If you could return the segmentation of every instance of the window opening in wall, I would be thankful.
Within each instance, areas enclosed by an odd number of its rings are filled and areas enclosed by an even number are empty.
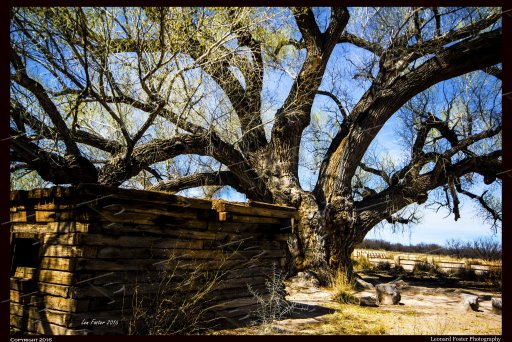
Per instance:
[[[12,260],[11,269],[11,275],[15,273],[18,267],[33,268],[37,268],[39,265],[40,247],[40,243],[39,239],[33,238],[14,238],[12,243],[11,250],[11,262]]]

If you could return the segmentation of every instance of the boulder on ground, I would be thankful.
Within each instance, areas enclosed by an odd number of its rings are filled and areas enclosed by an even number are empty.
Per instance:
[[[365,280],[358,278],[355,279],[356,283],[356,287],[364,289],[368,289],[372,290],[374,289],[374,285],[370,283],[365,281]]]
[[[479,305],[479,303],[478,296],[469,294],[461,294],[461,305],[463,310],[468,311],[478,311]]]
[[[378,307],[379,306],[377,303],[377,298],[373,296],[365,296],[360,298],[360,306]]]
[[[491,299],[492,307],[492,311],[493,313],[501,315],[502,313],[502,298],[498,298],[494,297],[492,298]]]
[[[396,305],[400,302],[401,298],[400,292],[397,288],[396,284],[380,284],[375,286],[376,291],[377,303],[381,305],[388,305],[386,304]]]

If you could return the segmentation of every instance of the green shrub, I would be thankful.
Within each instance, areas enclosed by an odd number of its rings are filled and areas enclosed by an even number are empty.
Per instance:
[[[396,263],[392,270],[394,272],[392,273],[398,274],[402,274],[406,273],[406,272],[402,265],[396,265]]]
[[[477,275],[474,269],[469,268],[461,267],[455,272],[455,276],[460,279],[463,280],[465,280],[474,281],[478,279]]]
[[[413,269],[413,273],[427,273],[432,274],[436,272],[436,267],[433,265],[427,262],[423,261],[418,261],[420,262],[416,262]]]
[[[354,270],[358,271],[365,270],[371,270],[375,267],[373,265],[366,256],[362,256],[358,258],[354,260],[353,259],[353,264]]]
[[[482,276],[482,280],[487,283],[490,287],[497,291],[502,291],[502,271],[501,267],[499,268],[490,268],[488,272],[484,273]]]
[[[381,271],[387,271],[391,269],[391,264],[387,261],[380,261],[375,267],[376,270]]]

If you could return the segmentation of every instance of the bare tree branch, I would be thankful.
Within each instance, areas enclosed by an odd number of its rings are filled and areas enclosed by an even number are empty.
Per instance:
[[[483,69],[484,72],[490,75],[494,76],[500,80],[502,80],[502,69],[495,66],[491,66],[493,67],[490,67]]]
[[[480,69],[500,62],[500,56],[494,52],[501,48],[501,28],[478,35],[470,40],[466,40],[443,49],[434,57],[427,61],[415,70],[397,78],[388,88],[373,92],[370,88],[352,111],[351,117],[354,124],[350,131],[342,127],[334,139],[332,144],[338,145],[330,147],[328,151],[337,151],[326,155],[322,164],[320,177],[316,189],[317,194],[321,188],[326,198],[335,191],[350,188],[350,183],[362,156],[382,126],[389,118],[397,110],[412,97],[436,83],[471,71]],[[379,85],[374,83],[373,88],[379,89]],[[333,159],[335,153],[340,155]]]
[[[484,198],[484,197],[487,192],[488,191],[485,191],[479,196],[469,191],[462,189],[460,182],[456,182],[455,185],[457,192],[461,193],[472,199],[477,200],[484,209],[490,214],[494,221],[501,221],[502,217],[493,209],[488,205]]]
[[[426,201],[428,192],[444,184],[447,184],[450,177],[456,178],[471,173],[478,173],[483,175],[496,174],[501,167],[501,151],[495,151],[485,155],[466,158],[452,165],[444,165],[441,172],[436,168],[432,171],[415,178],[409,178],[405,182],[389,187],[383,191],[355,203],[356,210],[359,214],[358,223],[363,231],[368,231],[376,224],[390,215],[415,202],[422,203]]]
[[[345,121],[348,117],[347,113],[342,104],[340,100],[332,93],[327,91],[319,90],[318,89],[317,94],[324,95],[329,97],[335,102],[338,107],[338,108],[344,119]]]
[[[203,186],[220,186],[229,185],[235,188],[239,188],[239,184],[235,176],[229,171],[220,171],[215,173],[197,173],[189,176],[185,176],[175,179],[162,181],[148,189],[151,190],[164,191],[174,193],[186,189]]]
[[[340,38],[338,42],[339,43],[350,43],[356,46],[364,49],[369,51],[378,56],[382,55],[384,50],[383,49],[378,43],[372,43],[362,38],[350,33],[345,32]]]
[[[81,154],[76,144],[72,138],[70,132],[59,111],[55,105],[48,96],[44,88],[36,81],[27,75],[25,66],[22,62],[21,58],[17,55],[12,46],[10,49],[11,56],[11,60],[16,70],[15,74],[11,75],[11,79],[19,84],[34,94],[41,106],[49,116],[66,146],[68,152],[77,158],[81,156]]]
[[[62,156],[52,152],[47,152],[28,140],[25,136],[18,136],[16,139],[12,139],[12,149],[11,158],[15,161],[23,162],[33,169],[37,171],[40,176],[45,180],[53,182],[57,184],[63,184],[96,183],[98,179],[97,171],[93,164],[88,160],[82,157],[78,158],[70,155]],[[16,135],[19,133],[11,129],[11,135]]]
[[[387,173],[382,170],[377,170],[379,169],[372,168],[361,162],[359,166],[365,171],[376,175],[381,177],[388,185],[391,185],[391,179]]]
[[[76,142],[88,145],[113,154],[121,152],[125,147],[116,140],[109,140],[93,133],[82,130],[74,130],[71,134],[72,139]],[[18,103],[13,103],[11,106],[11,113],[16,113],[21,117],[21,122],[26,124],[41,135],[51,140],[59,139],[58,133],[52,128],[48,126],[29,113],[29,112]]]
[[[290,9],[294,15],[298,27],[301,33],[306,45],[308,52],[316,53],[320,53],[323,44],[323,40],[321,32],[316,22],[312,9],[307,7],[294,7]]]

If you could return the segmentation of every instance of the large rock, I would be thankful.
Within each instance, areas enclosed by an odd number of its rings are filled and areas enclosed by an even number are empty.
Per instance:
[[[360,298],[360,306],[378,307],[379,306],[377,303],[377,298],[373,296],[365,296]]]
[[[463,310],[468,311],[478,311],[479,305],[479,303],[478,296],[474,295],[466,294],[461,294],[461,306]]]
[[[363,289],[369,290],[373,290],[374,289],[374,285],[359,278],[357,278],[355,279],[356,283],[356,287]]]
[[[386,305],[387,304],[395,305],[399,303],[401,299],[401,296],[399,291],[397,288],[396,284],[380,284],[375,286],[376,291],[377,303],[382,305],[382,304]]]
[[[493,313],[501,315],[502,313],[502,298],[498,298],[494,297],[492,298],[491,299],[492,307],[492,311]]]

